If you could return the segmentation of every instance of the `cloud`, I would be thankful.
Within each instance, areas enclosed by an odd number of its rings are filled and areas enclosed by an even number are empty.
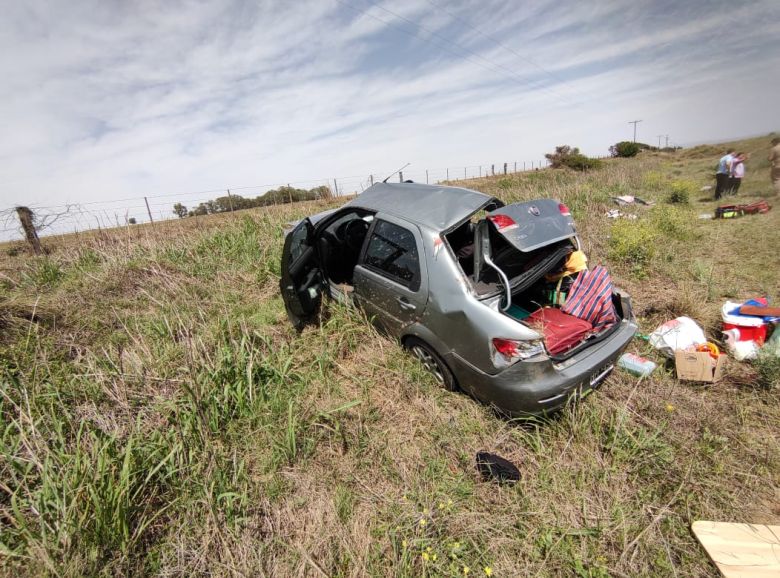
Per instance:
[[[631,134],[626,121],[641,117],[640,135],[668,133],[678,142],[760,133],[779,128],[780,112],[771,101],[780,89],[777,42],[780,10],[775,2],[757,2],[738,6],[706,2],[645,4],[619,1],[601,3],[539,2],[529,8],[506,2],[423,0],[305,0],[301,2],[81,2],[68,4],[34,1],[9,4],[0,25],[2,131],[0,139],[0,208],[22,202],[46,206],[304,180],[316,184],[348,175],[344,187],[359,188],[369,173],[385,173],[411,160],[410,175],[424,178],[425,168],[537,160],[556,144],[570,143],[592,154],[604,154],[609,145]],[[155,208],[168,213],[169,198],[154,200]],[[206,198],[200,192],[180,197],[190,203]],[[111,212],[123,203],[97,205]]]

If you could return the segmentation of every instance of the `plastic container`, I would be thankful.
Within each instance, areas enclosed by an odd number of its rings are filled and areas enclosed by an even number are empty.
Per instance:
[[[735,341],[754,341],[760,345],[765,342],[767,333],[767,324],[763,323],[760,325],[747,326],[738,324],[723,322],[723,332],[728,339],[729,337]]]
[[[631,353],[625,353],[618,359],[618,366],[624,369],[630,373],[639,377],[645,377],[651,374],[656,369],[657,364],[647,359]]]

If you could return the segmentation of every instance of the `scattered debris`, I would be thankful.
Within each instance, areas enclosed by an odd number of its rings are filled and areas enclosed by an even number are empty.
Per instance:
[[[645,377],[649,375],[657,368],[657,364],[645,358],[631,353],[625,353],[618,359],[618,366],[624,369],[628,372],[639,377]]]
[[[712,185],[704,185],[706,186],[702,186],[700,190],[701,191],[703,192],[711,190],[713,188]]]
[[[648,206],[654,205],[654,202],[649,202],[637,197],[629,195],[622,195],[624,196],[611,197],[613,201],[617,204],[622,206],[636,203]]]
[[[698,219],[705,220],[710,220],[714,219],[714,215],[709,213],[698,214]]]
[[[516,483],[520,478],[520,473],[517,467],[509,461],[497,455],[487,452],[480,452],[476,453],[476,466],[484,481],[494,481],[500,483]]]
[[[714,344],[708,343],[675,352],[675,363],[677,378],[682,380],[712,383],[717,381],[721,378],[726,358]]]
[[[749,204],[732,204],[719,206],[715,210],[714,218],[719,219],[724,219],[740,217],[747,214],[763,214],[768,212],[772,207],[764,200]]]
[[[608,211],[604,214],[609,218],[615,219],[620,218],[624,218],[632,220],[638,219],[638,215],[623,213],[617,209],[613,209]]]
[[[767,298],[759,298],[740,303],[726,301],[722,307],[723,334],[728,348],[734,357],[739,361],[755,359],[765,342],[770,328],[770,323],[777,323],[780,319],[776,314],[780,309],[769,307]]]
[[[707,343],[703,330],[696,322],[689,318],[683,316],[664,323],[653,331],[649,337],[649,343],[667,357],[674,358],[676,350],[683,350]]]
[[[704,521],[694,521],[691,527],[692,532],[725,578],[756,578],[780,575],[780,559],[776,553],[780,548],[780,526],[773,526],[750,523],[735,523]]]

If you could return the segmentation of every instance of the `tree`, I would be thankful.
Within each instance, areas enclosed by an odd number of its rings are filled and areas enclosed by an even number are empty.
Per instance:
[[[636,143],[629,141],[621,141],[611,146],[609,149],[611,156],[616,157],[630,158],[636,156],[639,152],[641,148],[641,143]]]
[[[128,220],[128,224],[133,225],[137,224],[137,222],[136,218],[132,217],[131,216]]]
[[[187,207],[180,203],[176,203],[173,207],[173,211],[179,218],[183,218],[187,216],[188,215],[188,211]]]
[[[580,153],[578,148],[567,145],[556,146],[555,152],[544,155],[550,162],[552,168],[569,168],[582,171],[599,168],[601,165],[601,160],[588,157]]]

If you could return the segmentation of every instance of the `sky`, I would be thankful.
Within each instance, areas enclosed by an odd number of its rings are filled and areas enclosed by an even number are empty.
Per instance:
[[[570,144],[593,156],[606,155],[611,144],[632,138],[631,120],[641,119],[636,138],[654,145],[665,134],[680,145],[768,133],[780,128],[780,2],[613,1],[373,0],[224,1],[219,2],[102,0],[0,2],[0,211],[21,203],[54,214],[70,203],[101,215],[66,221],[69,228],[85,228],[130,215],[148,221],[142,197],[149,196],[154,216],[169,218],[175,201],[190,205],[231,191],[252,197],[282,182],[309,188],[337,179],[342,193],[362,188],[371,174],[382,177],[408,162],[404,176],[418,181],[443,179],[447,166],[455,173],[476,174],[477,166],[540,160],[557,145]]]

